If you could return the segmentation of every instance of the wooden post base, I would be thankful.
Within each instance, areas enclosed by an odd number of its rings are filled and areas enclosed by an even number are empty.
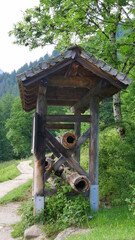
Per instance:
[[[44,210],[44,196],[34,196],[34,216],[35,216],[40,212]]]
[[[97,212],[99,208],[99,185],[91,185],[90,192],[90,205],[91,211]]]

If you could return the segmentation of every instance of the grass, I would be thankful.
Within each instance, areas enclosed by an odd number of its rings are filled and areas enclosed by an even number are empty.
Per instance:
[[[21,162],[16,160],[10,160],[12,161],[8,161],[0,162],[0,182],[2,182],[7,181],[13,179],[18,176],[20,175],[20,173],[18,169],[17,170],[17,165]]]
[[[8,193],[3,197],[0,200],[0,204],[6,204],[10,202],[20,201],[27,200],[27,198],[31,195],[32,185],[32,180],[29,180],[28,182],[22,185],[17,188],[14,189]]]
[[[70,237],[66,239],[68,240],[89,240],[87,239],[94,240],[135,240],[135,216],[130,212],[128,210],[126,206],[124,207],[123,205],[123,207],[108,209],[103,209],[99,211],[89,223],[90,233],[81,235],[74,237]]]

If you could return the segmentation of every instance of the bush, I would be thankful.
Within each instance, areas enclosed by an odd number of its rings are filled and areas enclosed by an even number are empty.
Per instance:
[[[112,205],[116,205],[125,204],[125,200],[130,193],[129,185],[132,185],[135,181],[135,175],[134,156],[135,154],[134,145],[130,143],[130,138],[132,137],[127,137],[122,141],[120,140],[118,135],[115,129],[106,129],[105,131],[100,134],[99,157],[99,172],[100,200],[104,202],[108,202]]]
[[[74,196],[70,196],[71,189],[70,186],[66,185],[58,188],[58,191],[56,195],[49,197],[45,197],[45,212],[41,212],[38,216],[34,217],[33,216],[33,202],[31,201],[27,203],[23,204],[23,205],[20,210],[20,211],[22,215],[22,221],[14,226],[14,231],[12,234],[13,237],[18,237],[23,236],[25,229],[38,222],[42,221],[44,226],[44,230],[45,230],[47,235],[50,236],[56,235],[57,233],[66,228],[75,225],[73,226],[79,227],[83,225],[85,222],[87,225],[87,222],[89,214],[89,200],[84,197],[85,196],[80,195]]]
[[[61,187],[60,187],[56,195],[45,199],[45,229],[49,236],[53,234],[55,234],[62,230],[66,228],[74,225],[79,227],[84,224],[87,220],[88,219],[90,206],[89,205],[89,200],[84,197],[83,195],[72,196],[68,193],[72,191],[70,187],[71,186],[66,185]]]
[[[135,186],[131,185],[130,186],[131,193],[129,197],[130,198],[126,198],[126,201],[128,205],[129,210],[134,213],[132,214],[135,215]]]

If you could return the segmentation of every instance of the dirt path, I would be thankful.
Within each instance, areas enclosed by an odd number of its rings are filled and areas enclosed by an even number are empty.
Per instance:
[[[9,203],[9,204],[2,206],[0,206],[0,239],[3,240],[13,240],[13,238],[11,236],[12,229],[10,225],[15,223],[21,220],[20,216],[17,215],[17,212],[19,207],[21,203]]]
[[[11,229],[11,224],[13,224],[19,221],[20,221],[20,216],[17,215],[17,213],[18,209],[21,204],[16,202],[14,203],[10,203],[3,206],[0,206],[0,240],[15,240],[11,237],[12,227]],[[1,183],[0,184],[0,198],[1,198],[10,191],[26,182],[30,179],[32,178],[33,173],[33,169],[28,165],[32,162],[30,161],[24,161],[26,162],[21,162],[18,166],[18,168],[21,173],[21,175],[12,180]]]

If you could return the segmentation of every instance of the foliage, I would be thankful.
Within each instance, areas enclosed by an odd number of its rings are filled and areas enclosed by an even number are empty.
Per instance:
[[[130,124],[131,130],[127,129],[128,133],[123,141],[120,140],[118,136],[115,128],[109,127],[100,132],[99,137],[99,189],[100,204],[104,206],[105,205],[117,206],[125,203],[125,199],[132,196],[131,190],[128,185],[134,185],[135,179],[135,166],[134,161],[135,157],[135,141],[134,137],[135,133],[135,129]],[[87,141],[83,147],[82,146],[81,153],[81,166],[88,172],[89,147],[89,143]]]
[[[131,194],[126,198],[126,201],[128,205],[129,210],[133,213],[134,217],[135,215],[135,185],[131,185],[129,186],[131,190]]]
[[[44,227],[43,227],[49,237],[57,234],[60,231],[68,227],[73,225],[76,226],[83,226],[83,224],[87,222],[89,213],[89,201],[82,196],[80,195],[76,196],[69,196],[69,192],[72,191],[70,187],[65,185],[64,187],[58,188],[58,192],[55,196],[47,197],[45,199],[45,212],[40,214],[35,218],[33,216],[33,202],[28,202],[23,205],[21,209],[22,219],[21,223],[15,225],[14,229],[13,236],[19,237],[19,236],[23,235],[24,230],[35,223],[35,222],[39,222],[42,220],[44,224]]]
[[[8,93],[13,94],[11,95],[17,96],[18,94],[18,89],[16,81],[16,71],[14,70],[11,74],[6,72],[0,75],[0,98],[5,96]]]
[[[100,199],[104,202],[108,202],[109,204],[116,205],[124,204],[125,200],[130,193],[129,185],[134,183],[135,181],[135,167],[134,163],[135,149],[135,141],[131,144],[129,141],[129,136],[127,136],[122,142],[118,137],[115,129],[105,129],[107,130],[100,134],[99,159],[100,159],[99,166],[99,175],[100,195]],[[134,132],[132,132],[132,136],[134,136]]]
[[[34,113],[27,113],[22,109],[21,102],[19,97],[18,96],[15,100],[13,105],[11,109],[11,114],[9,119],[7,119],[6,124],[6,129],[8,130],[7,135],[7,137],[11,144],[12,145],[15,156],[22,158],[28,156],[30,156],[31,143],[32,127],[32,114]]]
[[[82,44],[87,49],[91,49],[91,51],[109,63],[116,67],[117,65],[119,68],[122,62],[121,69],[128,71],[134,67],[134,58],[135,54],[134,47],[134,31],[135,25],[134,12],[135,4],[133,0],[129,2],[125,0],[113,1],[115,0],[107,1],[103,0],[99,1],[93,0],[88,0],[84,2],[80,0],[57,1],[47,0],[40,0],[39,5],[25,11],[23,18],[23,21],[17,23],[9,35],[15,34],[16,39],[15,43],[22,45],[29,46],[31,49],[39,46],[43,46],[48,43],[52,44],[53,43],[60,49],[68,47],[72,44]]]
[[[67,238],[67,240],[85,240],[89,239],[94,240],[106,240],[104,239],[111,240],[124,240],[128,239],[129,240],[133,240],[135,235],[135,230],[134,226],[135,222],[135,217],[128,211],[127,207],[122,207],[120,206],[119,208],[105,209],[100,210],[97,214],[95,214],[93,219],[89,222],[90,232],[87,234],[85,234],[77,236]]]
[[[23,184],[7,193],[5,196],[0,199],[0,204],[6,204],[10,202],[21,201],[25,200],[24,199],[26,200],[29,196],[30,193],[31,195],[32,181],[33,180],[29,180],[27,183]]]
[[[20,175],[20,173],[18,169],[17,170],[17,166],[19,162],[20,161],[11,160],[13,161],[8,161],[0,162],[0,182],[2,182],[13,179],[18,176]]]
[[[85,223],[87,222],[89,213],[89,200],[84,198],[82,195],[74,196],[70,196],[69,192],[72,189],[68,186],[62,186],[62,187],[58,189],[58,191],[56,195],[48,198],[46,198],[45,205],[45,231],[46,231],[48,235],[55,235],[57,231],[58,232],[70,226],[76,226],[80,227],[81,226]]]
[[[15,70],[10,73],[4,72],[1,74],[0,75],[0,98],[5,97],[8,93],[14,95],[12,96],[17,97],[19,94],[19,92],[17,84],[16,75],[23,73],[23,72],[28,70],[30,68],[34,67],[41,62],[46,61],[49,59],[49,55],[47,54],[45,54],[43,58],[42,56],[40,59],[33,62],[30,62],[28,65],[27,63],[25,64],[20,68],[16,71]],[[52,56],[56,56],[58,53],[57,49],[52,52]]]
[[[10,74],[8,73],[4,73],[0,75],[0,161],[3,161],[19,157],[24,157],[30,155],[31,134],[32,128],[32,113],[26,114],[22,109],[19,98],[14,99],[16,98],[13,97],[18,96],[18,90],[17,86],[16,75],[21,73],[28,69],[28,68],[32,67],[36,65],[40,62],[47,61],[49,57],[48,53],[46,55],[38,60],[39,61],[32,62],[28,65],[29,64],[26,64],[16,71],[14,71]],[[52,54],[52,56],[56,56],[58,53],[58,51],[54,50]]]
[[[105,99],[104,101],[100,103],[99,110],[99,125],[101,131],[102,129],[102,131],[106,128],[111,126],[115,126],[113,114],[113,107],[112,98],[108,98],[110,99]]]
[[[11,107],[13,103],[14,99],[13,95],[7,94],[8,95],[1,99],[0,100],[0,161],[4,161],[13,158],[13,154],[12,147],[10,143],[6,137],[7,131],[5,127],[5,123],[6,121],[10,116]]]
[[[26,10],[23,17],[23,21],[17,23],[9,34],[16,37],[15,43],[22,45],[29,46],[31,49],[48,44],[55,44],[56,48],[62,50],[72,45],[79,44],[89,51],[119,70],[128,74],[133,70],[135,70],[135,50],[134,48],[135,36],[134,32],[135,28],[135,21],[134,14],[135,2],[132,0],[130,2],[125,0],[124,1],[118,0],[119,1],[110,0],[112,1],[99,0],[101,1],[93,0],[82,1],[78,0],[58,1],[46,0],[40,0],[39,4],[33,8]],[[119,135],[122,140],[125,134],[124,126],[121,125],[122,120],[120,99],[120,95],[118,93],[117,96],[113,98],[114,109],[114,118]],[[113,108],[110,104],[110,110]]]

